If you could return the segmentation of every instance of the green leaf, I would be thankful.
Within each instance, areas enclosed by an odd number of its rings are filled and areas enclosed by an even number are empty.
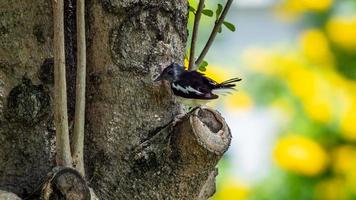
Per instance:
[[[196,13],[196,9],[191,6],[189,6],[189,11],[194,13],[195,14]]]
[[[207,65],[208,67],[208,62],[204,60],[201,64],[200,63],[198,70],[199,68],[199,71],[205,72],[206,70]]]
[[[197,6],[197,2],[194,0],[188,0],[189,5],[191,6],[195,6],[196,7]]]
[[[216,20],[218,20],[218,17],[219,19],[221,13],[223,9],[223,6],[220,4],[218,4],[218,7],[216,11]]]
[[[236,30],[236,29],[235,25],[229,22],[225,21],[223,23],[230,31],[235,32]]]
[[[201,62],[200,66],[204,67],[208,66],[208,62],[204,60],[204,61]]]
[[[203,67],[199,67],[199,71],[203,72],[207,71],[206,70],[205,66],[203,69]]]
[[[214,13],[212,10],[208,9],[204,9],[202,12],[202,14],[206,15],[207,16],[212,17]]]

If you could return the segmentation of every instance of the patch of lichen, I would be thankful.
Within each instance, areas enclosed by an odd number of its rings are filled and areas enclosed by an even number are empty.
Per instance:
[[[25,125],[33,125],[40,121],[42,117],[48,113],[50,104],[50,96],[45,90],[42,85],[33,85],[31,81],[27,78],[23,78],[22,82],[18,85],[12,89],[8,96],[7,101],[6,116],[9,121],[22,123]]]

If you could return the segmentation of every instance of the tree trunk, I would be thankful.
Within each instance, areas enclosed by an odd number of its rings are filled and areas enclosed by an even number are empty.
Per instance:
[[[230,131],[218,112],[204,108],[199,108],[190,113],[176,125],[172,123],[172,118],[181,110],[165,83],[153,83],[153,78],[158,75],[162,68],[173,62],[182,63],[187,36],[187,22],[188,6],[186,0],[86,0],[87,40],[87,91],[85,145],[85,158],[86,180],[100,199],[206,199],[214,193],[216,171],[215,166],[230,144]],[[14,193],[23,199],[37,190],[55,165],[55,128],[53,124],[53,24],[51,1],[45,0],[24,1],[19,0],[0,0],[0,177],[0,190]],[[65,32],[69,125],[73,124],[74,110],[76,45],[75,36],[75,0],[65,0]]]

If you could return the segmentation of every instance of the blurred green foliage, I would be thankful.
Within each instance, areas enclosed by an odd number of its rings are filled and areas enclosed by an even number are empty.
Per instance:
[[[255,185],[246,185],[237,180],[233,181],[228,178],[223,178],[214,199],[219,200],[247,199],[256,200],[351,200],[356,199],[356,0],[285,0],[277,8],[278,15],[285,20],[297,21],[304,26],[295,44],[291,46],[277,46],[271,49],[255,48],[247,49],[243,56],[244,63],[250,68],[249,75],[243,79],[250,80],[244,95],[249,96],[254,106],[277,109],[283,114],[285,120],[273,150],[270,154],[275,165],[266,179]],[[229,108],[229,103],[224,105]]]

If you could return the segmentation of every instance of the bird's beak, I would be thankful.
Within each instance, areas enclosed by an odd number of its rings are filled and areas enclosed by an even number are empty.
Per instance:
[[[156,82],[157,82],[162,80],[162,76],[160,75],[153,81]]]

